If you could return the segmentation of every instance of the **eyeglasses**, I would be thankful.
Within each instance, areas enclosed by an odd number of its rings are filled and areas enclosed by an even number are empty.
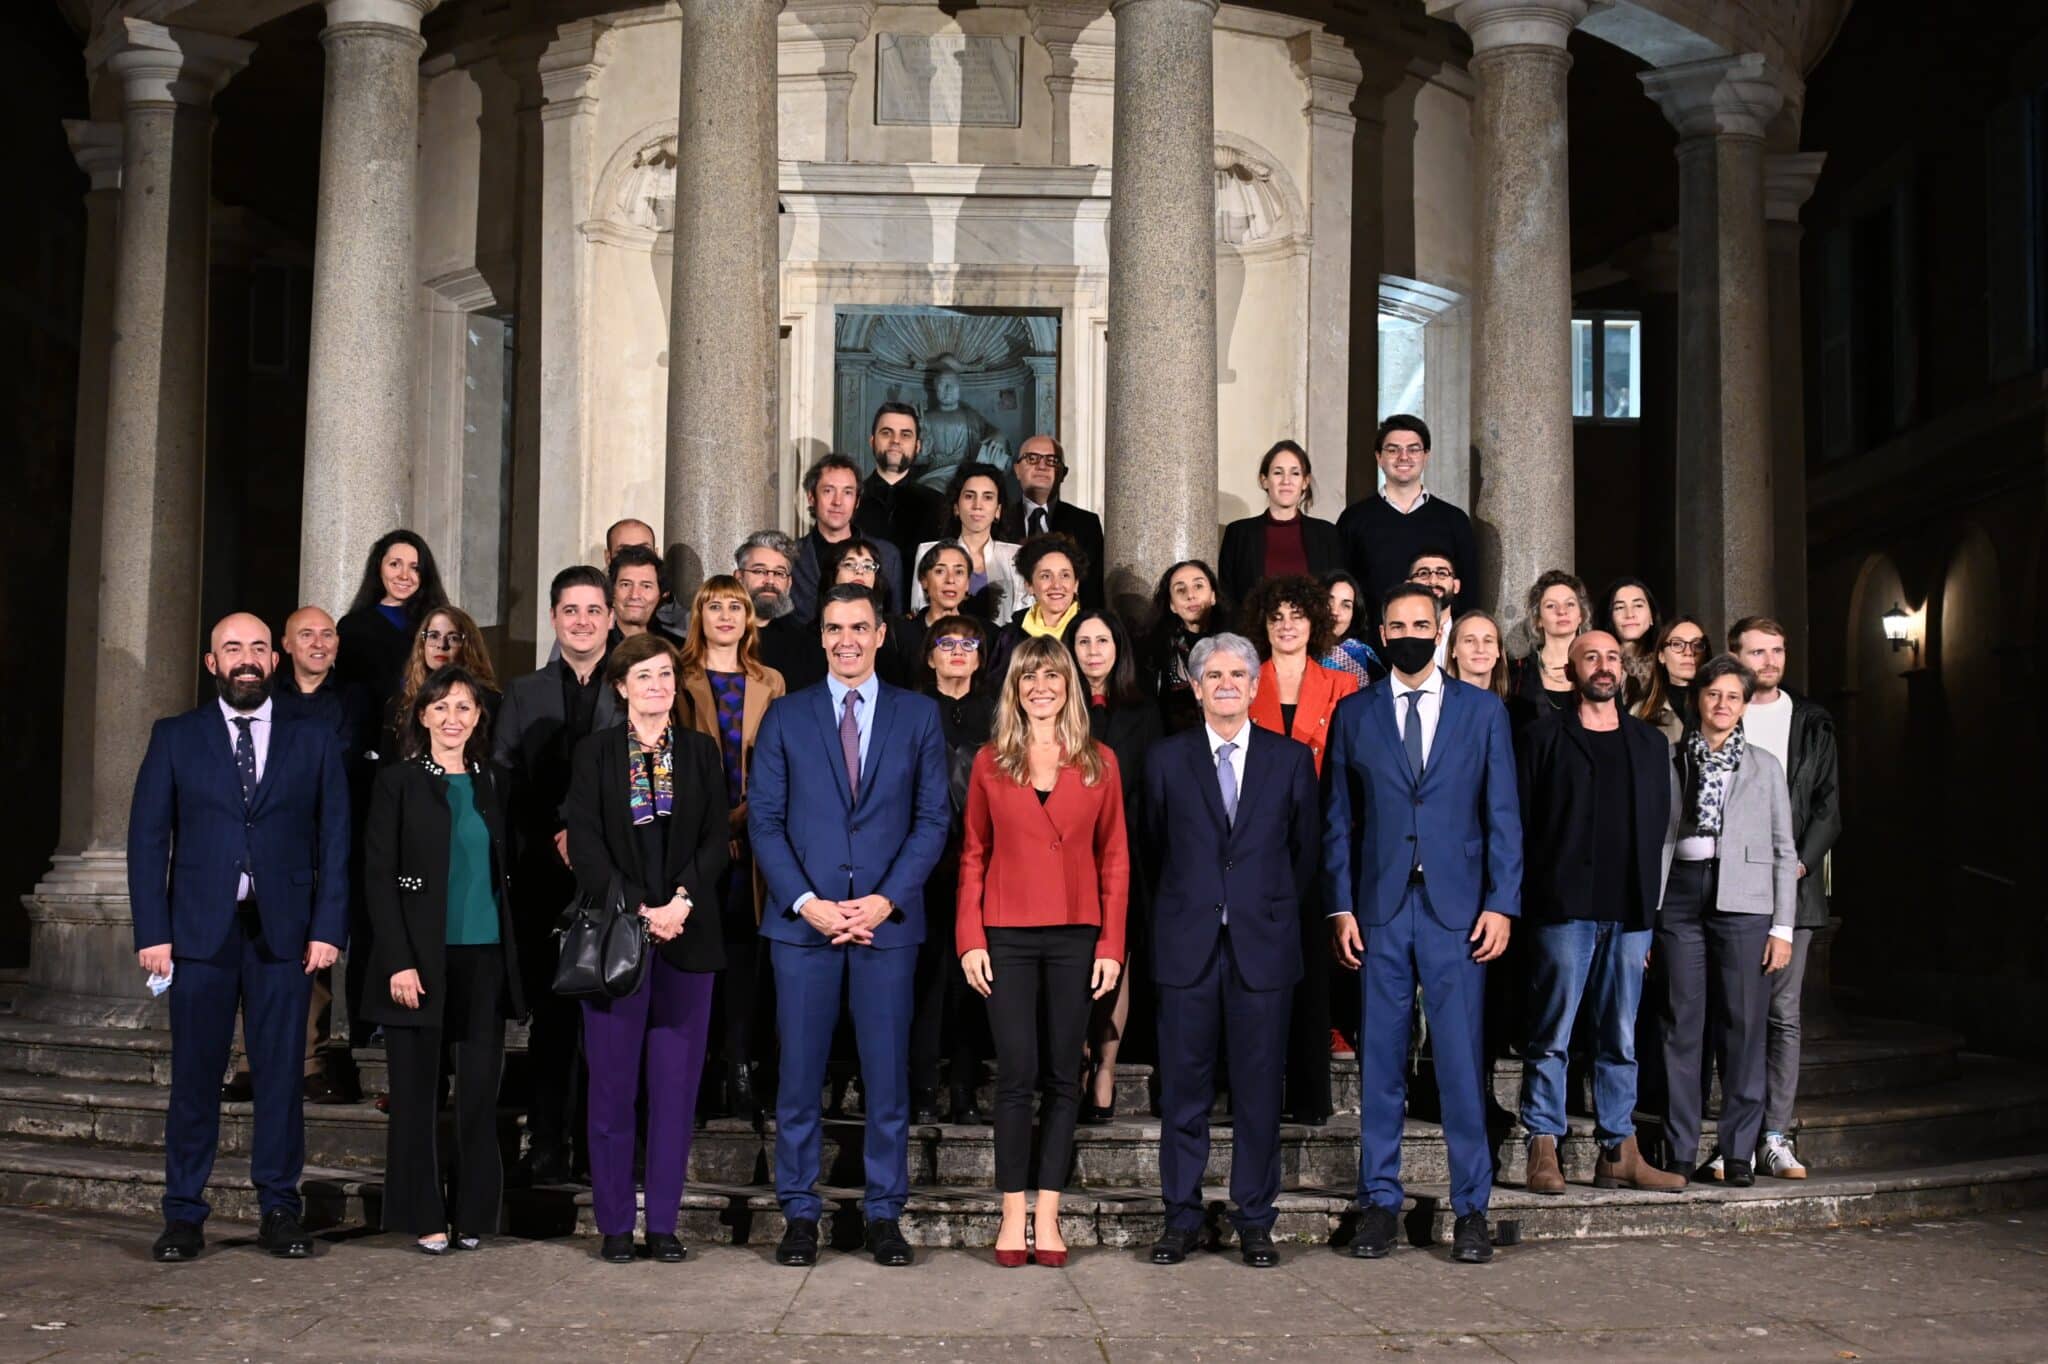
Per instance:
[[[1057,467],[1060,461],[1058,456],[1040,451],[1018,456],[1015,462],[1018,466],[1033,465],[1051,467]]]
[[[787,582],[792,578],[789,569],[759,566],[750,566],[740,569],[743,576],[778,582]]]
[[[421,633],[420,638],[427,643],[433,645],[444,645],[448,647],[461,647],[465,642],[465,634],[458,630],[443,632],[425,628]]]
[[[880,566],[878,560],[863,557],[842,559],[839,566],[841,570],[859,573],[867,573],[872,574],[878,572]]]
[[[1422,581],[1437,580],[1447,582],[1454,580],[1456,571],[1450,567],[1421,567],[1411,570],[1410,581]]]
[[[978,652],[981,641],[976,637],[942,636],[934,640],[934,646],[939,652],[948,653],[974,654]]]
[[[1702,656],[1709,652],[1709,646],[1704,638],[1687,640],[1674,638],[1667,641],[1664,646],[1667,651]]]

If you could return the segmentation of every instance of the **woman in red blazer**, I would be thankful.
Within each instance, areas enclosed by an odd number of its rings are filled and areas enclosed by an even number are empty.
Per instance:
[[[955,943],[968,984],[987,1000],[996,1053],[995,1162],[1003,1209],[995,1256],[1007,1268],[1027,1262],[1027,1189],[1038,1190],[1031,1228],[1038,1263],[1059,1268],[1068,1253],[1057,1222],[1061,1189],[1067,1178],[1079,1105],[1079,1078],[1092,1002],[1115,990],[1122,970],[1129,869],[1121,779],[1113,752],[1091,739],[1085,690],[1068,650],[1055,636],[1025,638],[1012,653],[996,712],[993,740],[977,755],[970,780],[959,876]],[[1048,1055],[1037,1170],[1031,1170],[1033,1092],[1040,1078],[1039,1003],[1043,996]]]

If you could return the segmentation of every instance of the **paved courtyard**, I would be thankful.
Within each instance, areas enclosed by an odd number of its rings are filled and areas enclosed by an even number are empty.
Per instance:
[[[1079,1253],[1066,1271],[997,1269],[985,1252],[926,1251],[914,1269],[883,1271],[864,1259],[835,1253],[807,1273],[774,1267],[765,1248],[708,1248],[682,1266],[604,1266],[586,1242],[506,1242],[432,1262],[394,1236],[325,1237],[312,1262],[282,1263],[256,1251],[249,1228],[228,1226],[198,1264],[164,1267],[147,1260],[154,1225],[114,1216],[0,1209],[0,1360],[348,1360],[755,1361],[1073,1361],[1386,1359],[1467,1360],[2038,1360],[2048,1357],[2048,1212],[1820,1233],[1754,1235],[1713,1240],[1556,1242],[1505,1248],[1490,1268],[1453,1267],[1438,1249],[1404,1248],[1388,1261],[1359,1264],[1326,1249],[1285,1248],[1282,1269],[1260,1273],[1218,1254],[1166,1271],[1119,1250]]]

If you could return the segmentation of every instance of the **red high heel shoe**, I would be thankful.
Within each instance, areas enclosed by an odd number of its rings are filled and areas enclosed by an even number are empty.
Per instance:
[[[1027,1250],[1012,1250],[996,1249],[994,1253],[997,1264],[1001,1267],[1008,1268],[1022,1267],[1031,1261],[1031,1252]]]
[[[1047,1268],[1060,1269],[1066,1265],[1068,1254],[1066,1250],[1053,1251],[1040,1249],[1034,1252],[1037,1264]]]

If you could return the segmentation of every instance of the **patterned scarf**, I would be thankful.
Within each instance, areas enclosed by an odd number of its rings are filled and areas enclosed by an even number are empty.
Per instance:
[[[673,728],[665,728],[657,747],[649,748],[629,729],[630,811],[632,823],[637,826],[651,823],[657,816],[670,817],[673,809]],[[649,765],[644,759],[650,755],[652,759],[652,781],[649,777]]]
[[[1746,747],[1743,725],[1739,722],[1718,753],[1710,749],[1699,729],[1688,730],[1685,741],[1688,757],[1696,773],[1694,793],[1694,820],[1700,833],[1715,836],[1722,833],[1727,784],[1741,763]]]

